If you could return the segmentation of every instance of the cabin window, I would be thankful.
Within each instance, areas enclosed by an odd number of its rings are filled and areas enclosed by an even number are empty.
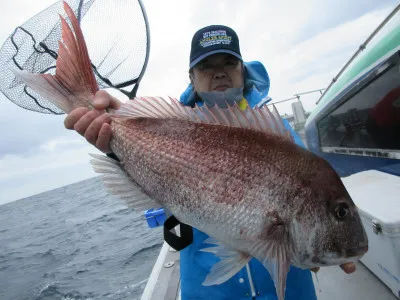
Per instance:
[[[369,79],[365,85],[357,91],[347,95],[348,99],[318,122],[318,129],[322,152],[339,152],[350,154],[361,155],[365,154],[373,156],[380,156],[392,158],[400,158],[400,67],[398,63],[393,65],[374,78]],[[385,156],[385,151],[395,152],[394,156]]]

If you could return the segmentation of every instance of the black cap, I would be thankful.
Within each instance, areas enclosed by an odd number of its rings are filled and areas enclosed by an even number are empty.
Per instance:
[[[197,31],[194,35],[192,39],[190,58],[190,69],[203,59],[211,55],[218,53],[225,53],[230,54],[242,60],[239,44],[239,40],[237,35],[234,30],[226,26],[220,25],[212,25],[203,28]]]

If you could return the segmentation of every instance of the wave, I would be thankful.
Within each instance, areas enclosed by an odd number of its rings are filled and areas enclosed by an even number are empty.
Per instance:
[[[93,293],[86,294],[82,294],[76,291],[69,292],[64,294],[60,291],[58,286],[55,282],[51,281],[44,284],[39,290],[35,298],[33,299],[38,300],[58,299],[65,300],[89,300],[93,299],[94,295]]]
[[[55,250],[53,249],[49,249],[45,252],[39,252],[34,255],[34,257],[38,258],[42,258],[53,257],[56,255],[54,254]]]
[[[129,299],[133,300],[140,299],[146,284],[149,278],[146,278],[138,282],[132,284],[128,286],[125,286],[112,293],[106,295],[107,300],[108,299]]]
[[[142,215],[138,215],[132,208],[121,207],[113,208],[109,208],[105,207],[100,212],[98,208],[97,211],[91,214],[85,216],[73,217],[66,218],[65,223],[69,225],[76,226],[84,225],[85,226],[90,226],[93,224],[97,225],[101,223],[115,222],[120,220],[121,218],[126,216],[130,214],[136,214],[129,221],[134,221],[142,217]]]
[[[51,282],[46,282],[43,286],[39,288],[39,290],[36,294],[35,300],[41,300],[55,298],[55,296],[62,296],[62,295],[58,290],[56,285],[54,281],[49,281]]]
[[[153,245],[146,247],[144,247],[134,253],[125,261],[123,265],[126,266],[135,261],[135,257],[146,252],[158,249],[162,246],[163,242],[164,241],[157,243]]]

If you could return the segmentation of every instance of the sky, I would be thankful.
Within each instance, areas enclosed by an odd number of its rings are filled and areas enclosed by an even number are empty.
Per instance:
[[[397,0],[323,0],[284,1],[266,0],[243,1],[235,0],[189,0],[177,1],[143,0],[150,26],[151,48],[149,63],[138,92],[137,96],[166,96],[179,97],[188,84],[188,66],[191,37],[197,29],[212,24],[223,24],[232,27],[239,36],[242,55],[245,61],[257,60],[263,63],[269,74],[271,81],[270,96],[276,101],[292,97],[294,94],[327,87],[332,79],[373,30],[378,26],[397,4]],[[12,201],[96,176],[90,166],[88,153],[100,153],[75,132],[66,130],[63,125],[65,115],[59,116],[42,114],[22,109],[0,94],[0,204]],[[3,3],[0,15],[0,46],[16,27],[55,2],[54,0],[14,0]],[[318,94],[302,97],[303,105],[307,111],[313,110]],[[291,113],[290,103],[276,106],[281,113]],[[102,41],[97,37],[89,41],[92,48],[101,45]],[[116,38],[124,35],[123,29],[118,31]],[[107,23],[103,20],[94,26]],[[132,22],[125,13],[124,18]],[[119,28],[117,22],[112,29]]]

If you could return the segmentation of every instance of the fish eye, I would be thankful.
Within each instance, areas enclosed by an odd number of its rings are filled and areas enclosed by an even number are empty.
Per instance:
[[[341,220],[345,219],[349,212],[349,206],[345,203],[341,203],[337,205],[334,210],[335,217],[339,220]]]

